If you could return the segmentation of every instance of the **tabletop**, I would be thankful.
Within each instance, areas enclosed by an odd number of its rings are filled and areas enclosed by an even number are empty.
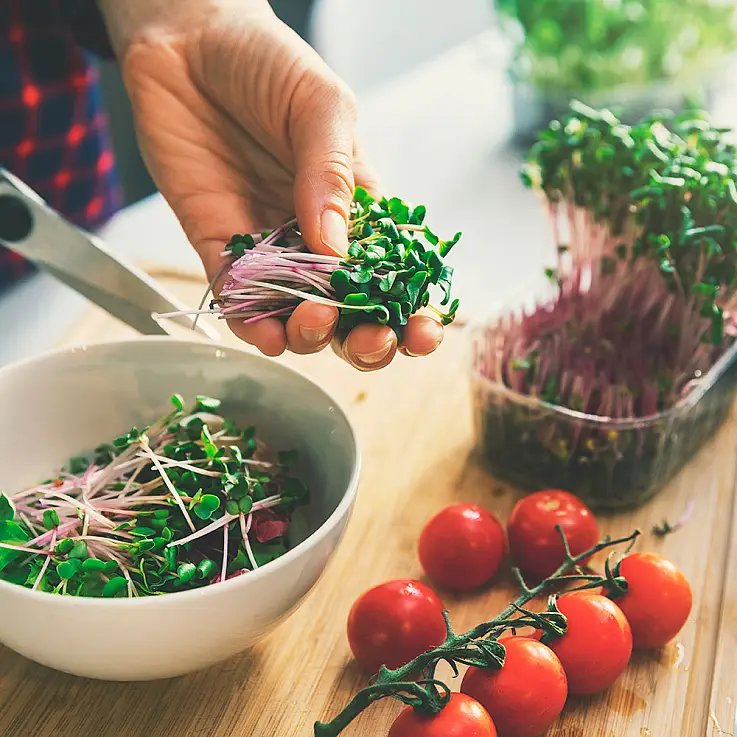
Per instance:
[[[493,478],[474,449],[473,416],[464,330],[451,326],[440,349],[422,360],[399,356],[385,371],[359,373],[327,351],[315,356],[285,355],[278,360],[298,369],[329,390],[343,406],[357,434],[364,462],[356,505],[346,534],[325,572],[301,607],[269,636],[244,653],[196,674],[157,682],[124,684],[90,681],[57,673],[0,647],[0,737],[296,737],[311,737],[313,721],[332,719],[366,683],[366,676],[352,660],[345,633],[347,615],[358,594],[372,586],[395,578],[424,578],[416,550],[423,523],[447,504],[459,501],[481,503],[505,523],[517,497],[515,490]],[[733,546],[737,427],[737,414],[666,489],[637,510],[597,515],[601,533],[621,537],[641,529],[640,549],[661,553],[678,565],[691,582],[694,602],[691,617],[674,642],[659,650],[636,652],[625,672],[607,692],[589,697],[570,697],[563,713],[545,737],[724,737],[734,734],[735,708],[737,572]],[[519,593],[506,563],[489,586],[458,596],[438,588],[457,632],[465,631],[501,611]],[[68,345],[134,337],[134,332],[98,309],[91,309],[61,342]],[[387,699],[372,707],[344,732],[345,737],[379,737],[386,734],[400,706]],[[155,269],[152,274],[184,302],[197,302],[205,287],[202,280]],[[652,532],[652,526],[680,516],[693,499],[693,517],[680,531],[661,538]],[[437,674],[455,690],[460,684],[443,665]],[[237,343],[235,337],[222,330],[223,340]]]
[[[457,289],[467,315],[480,316],[538,274],[551,253],[544,220],[534,197],[524,189],[517,174],[521,154],[507,144],[512,122],[509,89],[492,35],[485,34],[400,78],[360,101],[359,131],[389,193],[427,206],[434,229],[442,233],[465,232],[462,244],[453,252]],[[325,646],[319,659],[306,661],[288,679],[259,681],[259,667],[276,652],[283,667],[290,653],[278,647],[278,641],[219,670],[215,681],[223,687],[201,711],[207,720],[198,733],[186,719],[183,705],[193,704],[208,678],[206,674],[176,683],[129,688],[119,700],[113,688],[103,685],[90,689],[84,702],[91,710],[97,697],[107,711],[85,721],[67,703],[84,693],[78,682],[31,672],[20,658],[8,659],[1,684],[16,696],[0,715],[11,737],[100,734],[143,737],[196,734],[297,737],[308,732],[291,729],[275,733],[287,710],[242,711],[275,691],[292,704],[297,690],[306,699],[319,692],[321,701],[304,708],[303,727],[313,718],[325,716],[326,693],[335,705],[361,685],[360,673],[344,669],[346,653],[325,621],[337,627],[345,612],[331,609],[330,599],[298,615],[286,645],[297,646],[315,611],[326,618],[313,634]],[[662,550],[679,558],[699,585],[699,611],[686,636],[686,659],[675,660],[670,650],[662,658],[642,661],[635,676],[606,700],[606,716],[592,717],[585,703],[575,708],[575,725],[600,717],[603,732],[561,726],[556,735],[623,737],[700,737],[708,723],[710,737],[734,735],[733,675],[737,666],[737,626],[733,620],[733,599],[721,593],[737,589],[737,557],[725,557],[733,512],[734,465],[715,471],[713,455],[705,455],[683,477],[671,498],[681,505],[696,486],[712,501],[701,504],[695,529],[712,531],[706,545],[683,548],[684,538],[674,537],[662,545]],[[463,364],[430,358],[422,375],[430,393],[422,405],[427,433],[417,435],[409,451],[418,457],[433,425],[446,417],[454,439],[447,458],[429,472],[419,463],[411,467],[392,455],[366,475],[364,485],[385,489],[381,514],[366,515],[367,529],[377,536],[393,525],[404,532],[380,553],[382,566],[344,556],[320,590],[339,580],[349,581],[342,595],[351,597],[381,576],[417,574],[412,546],[417,527],[429,511],[463,493],[470,500],[482,500],[491,488],[502,517],[508,512],[512,497],[469,459],[470,426],[463,386],[452,382]],[[46,276],[31,279],[0,301],[0,364],[49,348],[85,313],[86,302]],[[157,195],[122,212],[101,232],[107,242],[134,258],[199,270],[197,259],[167,204]],[[366,377],[347,373],[340,391],[364,437],[367,453],[376,456],[380,440],[374,435],[376,404],[400,374]],[[682,670],[664,697],[651,698],[658,674],[676,667]],[[477,622],[481,605],[478,600],[459,608],[462,624]],[[716,118],[737,120],[734,98],[723,98]],[[722,457],[734,458],[734,436],[724,435],[717,449]],[[636,713],[637,733],[618,729],[616,719]],[[395,494],[390,494],[381,471],[391,462]],[[429,495],[420,507],[406,501],[422,487]],[[259,697],[240,701],[233,689],[247,686]],[[649,730],[654,711],[661,731]],[[624,527],[634,521],[626,515],[616,523]],[[452,340],[442,354],[453,357]],[[319,372],[323,357],[308,370]],[[645,516],[661,514],[657,505]],[[711,550],[723,551],[711,560]],[[361,734],[373,735],[370,725]]]

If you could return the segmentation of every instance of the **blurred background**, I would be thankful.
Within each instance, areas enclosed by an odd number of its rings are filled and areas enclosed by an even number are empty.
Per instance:
[[[547,220],[535,197],[522,184],[518,173],[523,155],[536,134],[576,98],[595,106],[611,106],[628,121],[657,108],[707,107],[717,125],[737,127],[735,0],[372,0],[270,0],[276,14],[311,44],[354,90],[359,105],[359,136],[388,193],[427,207],[435,231],[445,235],[463,231],[462,245],[454,249],[454,287],[466,316],[475,320],[498,310],[540,278],[554,256]],[[198,271],[201,266],[170,209],[157,195],[138,152],[128,102],[115,63],[102,63],[100,69],[119,173],[128,207],[102,228],[101,235],[112,248],[138,262],[155,262]],[[46,274],[38,274],[0,293],[0,364],[42,350],[82,313],[86,302]]]
[[[625,118],[636,118],[654,108],[677,108],[709,105],[716,91],[724,85],[726,64],[737,47],[734,0],[453,0],[371,0],[271,0],[275,12],[314,47],[354,90],[359,100],[411,70],[481,34],[493,35],[494,65],[503,67],[511,88],[512,133],[518,142],[528,144],[538,129],[563,111],[573,96],[596,106],[615,105]],[[115,63],[102,63],[101,74],[127,203],[135,202],[155,190],[137,151],[127,99]]]
[[[272,7],[278,16],[313,46],[331,66],[352,88],[359,99],[378,85],[385,83],[477,34],[482,30],[491,26],[494,15],[493,0],[456,0],[450,3],[439,0],[373,0],[369,3],[358,0],[270,0]],[[132,203],[154,192],[155,188],[138,153],[129,105],[116,62],[104,62],[99,64],[106,107],[110,114],[110,121],[119,170],[123,183],[127,203]]]

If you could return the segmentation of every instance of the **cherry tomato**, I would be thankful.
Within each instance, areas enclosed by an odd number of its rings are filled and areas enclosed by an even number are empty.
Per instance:
[[[505,665],[499,670],[493,670],[470,667],[463,678],[461,692],[475,698],[489,713],[501,737],[537,737],[547,730],[563,709],[568,693],[566,675],[558,657],[547,647],[531,637],[516,636],[499,639],[506,647]]]
[[[419,542],[419,555],[421,563],[430,579],[447,590],[461,591],[474,589],[488,582],[497,573],[505,551],[504,530],[500,522],[488,511],[475,504],[460,503],[446,507],[428,522],[421,534]]]
[[[671,641],[683,627],[691,611],[692,605],[692,595],[690,585],[681,571],[664,557],[653,553],[633,553],[622,559],[618,571],[628,582],[627,594],[614,599],[629,622],[632,632],[634,648],[659,648]]]
[[[604,596],[583,591],[562,595],[558,601],[558,608],[567,617],[567,631],[565,635],[552,641],[549,646],[558,656],[567,676],[569,693],[579,695],[598,693],[610,687],[627,667],[632,651],[632,634],[625,616],[616,604]]]
[[[442,602],[430,588],[418,581],[408,580],[394,580],[375,587],[362,594],[355,602],[349,614],[347,628],[349,644],[356,660],[369,672],[376,673],[382,664],[390,668],[400,667],[422,653],[439,645],[445,640],[446,634]]]
[[[555,527],[559,524],[565,533],[571,553],[575,556],[594,546],[599,540],[598,528],[594,515],[584,503],[568,492],[557,490],[547,490],[534,493],[520,500],[515,506],[508,521],[507,530],[510,553],[514,564],[526,575],[537,581],[552,575],[563,562],[565,555],[561,538]]]
[[[434,716],[426,716],[417,714],[412,707],[407,707],[397,718],[390,729],[388,737],[497,737],[497,731],[491,718],[485,709],[474,699],[461,693],[453,693],[449,702],[443,710]]]

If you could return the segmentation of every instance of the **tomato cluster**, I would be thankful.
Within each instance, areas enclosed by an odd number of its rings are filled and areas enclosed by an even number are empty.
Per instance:
[[[408,706],[394,722],[388,737],[540,737],[559,716],[569,695],[595,694],[609,688],[624,671],[634,648],[659,648],[673,639],[683,626],[692,608],[691,590],[683,574],[670,562],[654,553],[630,553],[617,566],[616,575],[627,580],[626,588],[574,591],[557,596],[556,606],[567,622],[564,635],[536,631],[524,636],[516,634],[500,638],[506,653],[502,669],[469,668],[463,678],[460,693],[453,693],[447,706],[437,715],[420,714]],[[557,526],[563,530],[571,555],[578,556],[595,546],[600,536],[595,516],[578,498],[564,491],[548,490],[529,495],[517,503],[505,527],[488,511],[474,504],[452,504],[430,520],[422,531],[418,547],[420,561],[430,581],[447,590],[466,591],[488,584],[498,571],[508,548],[510,559],[529,582],[540,581],[557,572],[565,561],[565,548]],[[348,640],[355,658],[369,673],[376,673],[382,664],[393,669],[444,643],[446,635],[442,601],[429,586],[411,579],[386,582],[365,592],[355,602],[348,617]]]

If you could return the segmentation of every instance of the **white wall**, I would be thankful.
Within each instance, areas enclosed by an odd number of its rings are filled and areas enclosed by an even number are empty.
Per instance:
[[[435,56],[480,33],[492,23],[494,0],[318,0],[315,7],[312,32],[315,47],[332,68],[359,94]]]

